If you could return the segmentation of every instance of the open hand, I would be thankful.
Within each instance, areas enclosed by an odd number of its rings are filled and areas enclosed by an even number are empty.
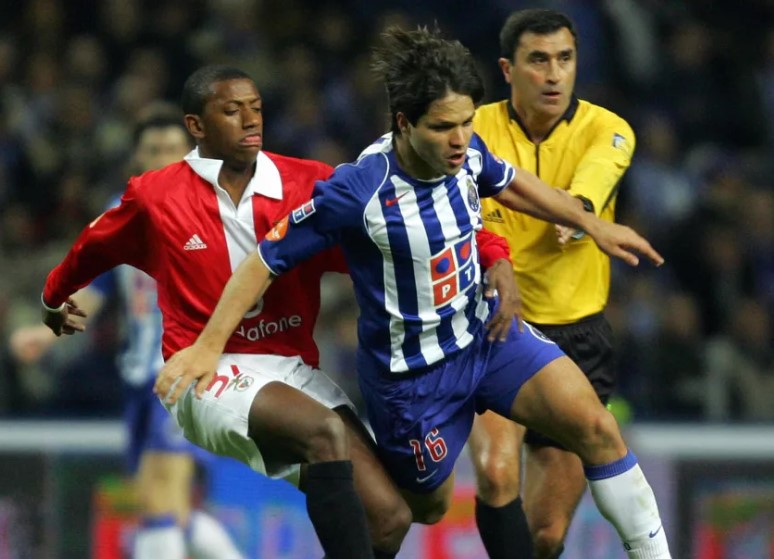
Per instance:
[[[76,321],[71,317],[77,317],[86,318],[87,314],[79,308],[75,300],[70,297],[60,310],[51,310],[44,307],[41,309],[42,319],[45,325],[49,327],[56,336],[67,335],[71,335],[77,332],[81,332],[85,331],[85,325],[81,322]]]
[[[647,257],[655,266],[661,266],[664,262],[664,258],[651,246],[649,242],[630,227],[597,219],[596,226],[593,232],[589,232],[601,250],[610,256],[618,258],[632,266],[636,266],[640,263],[637,254]]]
[[[206,349],[195,344],[177,352],[166,363],[157,376],[153,391],[168,404],[174,404],[192,382],[196,382],[195,392],[197,397],[200,398],[215,375],[220,354]]]

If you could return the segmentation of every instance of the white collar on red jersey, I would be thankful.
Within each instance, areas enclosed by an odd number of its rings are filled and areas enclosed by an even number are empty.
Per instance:
[[[273,161],[261,151],[258,154],[255,174],[248,185],[247,190],[251,195],[258,194],[279,200],[283,198],[282,182],[279,171]],[[199,176],[214,186],[219,186],[218,178],[223,161],[218,159],[203,158],[199,156],[198,148],[195,148],[183,158]]]

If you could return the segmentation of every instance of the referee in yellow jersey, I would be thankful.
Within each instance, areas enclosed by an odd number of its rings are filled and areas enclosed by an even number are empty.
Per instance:
[[[566,15],[552,10],[532,9],[512,13],[500,31],[501,71],[512,92],[509,99],[479,107],[473,125],[493,153],[518,167],[533,172],[550,185],[567,191],[603,219],[614,220],[617,186],[631,159],[636,140],[630,125],[616,114],[573,96],[578,49],[575,25]],[[583,369],[604,404],[616,386],[611,328],[603,315],[609,293],[610,261],[583,232],[566,230],[523,214],[510,211],[492,199],[482,199],[482,214],[485,228],[508,239],[525,318],[552,339]],[[553,559],[559,556],[572,517],[587,484],[580,459],[550,439],[489,412],[477,418],[469,442],[477,477],[476,521],[484,544],[491,558]],[[522,439],[526,445],[523,492],[520,487]]]

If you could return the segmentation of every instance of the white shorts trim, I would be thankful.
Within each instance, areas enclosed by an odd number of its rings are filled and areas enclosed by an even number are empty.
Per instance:
[[[306,364],[298,357],[244,354],[224,354],[219,361],[216,376],[201,399],[196,398],[192,383],[173,406],[165,405],[181,427],[187,440],[215,454],[232,457],[250,466],[253,470],[271,477],[288,477],[297,474],[298,465],[290,464],[271,464],[268,469],[260,450],[248,435],[248,414],[255,396],[267,383],[280,381],[301,391],[330,409],[347,406],[355,410],[353,403],[340,387],[321,371]]]

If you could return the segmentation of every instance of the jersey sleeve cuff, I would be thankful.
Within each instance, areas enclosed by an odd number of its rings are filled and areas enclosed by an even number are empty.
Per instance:
[[[259,244],[257,248],[257,252],[259,257],[263,263],[266,268],[268,269],[271,274],[275,276],[279,276],[280,274],[274,270],[264,257],[261,251],[261,245]]]
[[[47,304],[44,297],[44,293],[41,293],[41,303],[44,309],[48,312],[53,313],[57,313],[63,311],[66,305],[66,301],[57,307],[52,307]]]

